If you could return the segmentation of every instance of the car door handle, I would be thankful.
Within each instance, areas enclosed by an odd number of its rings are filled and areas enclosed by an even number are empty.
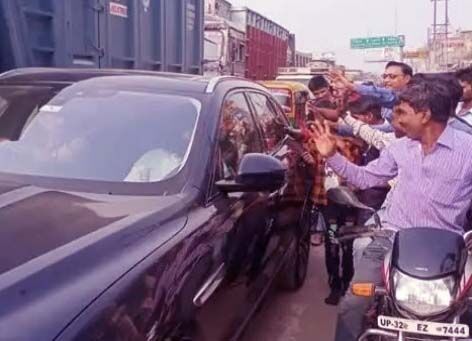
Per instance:
[[[222,282],[225,276],[226,271],[225,270],[225,263],[222,263],[210,276],[204,283],[193,299],[193,304],[198,307],[203,306],[217,289]]]

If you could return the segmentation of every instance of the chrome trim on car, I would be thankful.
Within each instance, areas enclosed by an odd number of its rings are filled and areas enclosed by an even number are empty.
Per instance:
[[[397,334],[399,333],[386,331],[385,330],[377,329],[371,328],[373,329],[368,329],[359,337],[358,341],[367,341],[369,336],[380,336],[396,338],[398,337],[398,340],[404,340],[403,335],[403,333]]]
[[[22,69],[11,69],[13,70],[9,70],[2,73],[0,73],[0,80],[2,77],[9,76],[19,74],[23,74],[23,72],[18,72],[18,70],[24,70]]]
[[[214,92],[219,82],[225,79],[227,79],[236,78],[232,76],[217,76],[212,78],[211,78],[205,90],[205,93],[210,94]]]
[[[202,307],[205,303],[217,289],[223,280],[225,276],[225,263],[221,263],[214,273],[210,275],[210,276],[205,282],[195,296],[193,300],[193,304],[198,307]]]

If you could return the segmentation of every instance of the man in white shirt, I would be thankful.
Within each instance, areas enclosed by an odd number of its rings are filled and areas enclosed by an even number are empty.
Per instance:
[[[463,89],[462,101],[459,105],[456,112],[457,116],[461,118],[471,125],[472,125],[472,67],[468,67],[470,68],[463,69],[456,72],[456,76],[459,82]]]

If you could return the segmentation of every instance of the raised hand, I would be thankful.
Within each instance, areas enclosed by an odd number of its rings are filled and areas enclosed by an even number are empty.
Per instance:
[[[353,91],[354,89],[354,84],[350,81],[344,76],[343,76],[341,72],[336,70],[333,70],[329,72],[328,77],[330,81],[333,88],[338,89],[342,91]]]
[[[314,124],[310,125],[310,130],[312,133],[312,138],[316,145],[318,152],[324,157],[330,157],[334,155],[336,151],[336,141],[334,137],[331,133],[330,128],[328,122],[325,121],[323,126],[318,120]]]

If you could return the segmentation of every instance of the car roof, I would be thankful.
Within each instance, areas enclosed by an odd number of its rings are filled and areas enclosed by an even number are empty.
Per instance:
[[[79,81],[85,79],[99,76],[116,75],[151,75],[163,77],[185,79],[197,79],[202,77],[198,75],[194,75],[143,70],[111,69],[98,69],[76,68],[58,68],[28,67],[10,70],[0,75],[0,80],[17,81],[35,81],[39,80],[43,81],[47,80],[52,81]]]
[[[112,69],[95,69],[43,68],[21,68],[8,71],[0,75],[0,84],[33,85],[47,85],[64,87],[80,81],[87,80],[93,78],[113,76],[115,77],[126,76],[128,81],[137,81],[139,80],[147,82],[155,87],[161,85],[170,91],[179,91],[185,88],[185,91],[203,93],[213,93],[219,84],[231,80],[240,82],[245,82],[247,86],[258,86],[257,83],[244,79],[229,76],[207,77],[199,75],[142,70]]]

